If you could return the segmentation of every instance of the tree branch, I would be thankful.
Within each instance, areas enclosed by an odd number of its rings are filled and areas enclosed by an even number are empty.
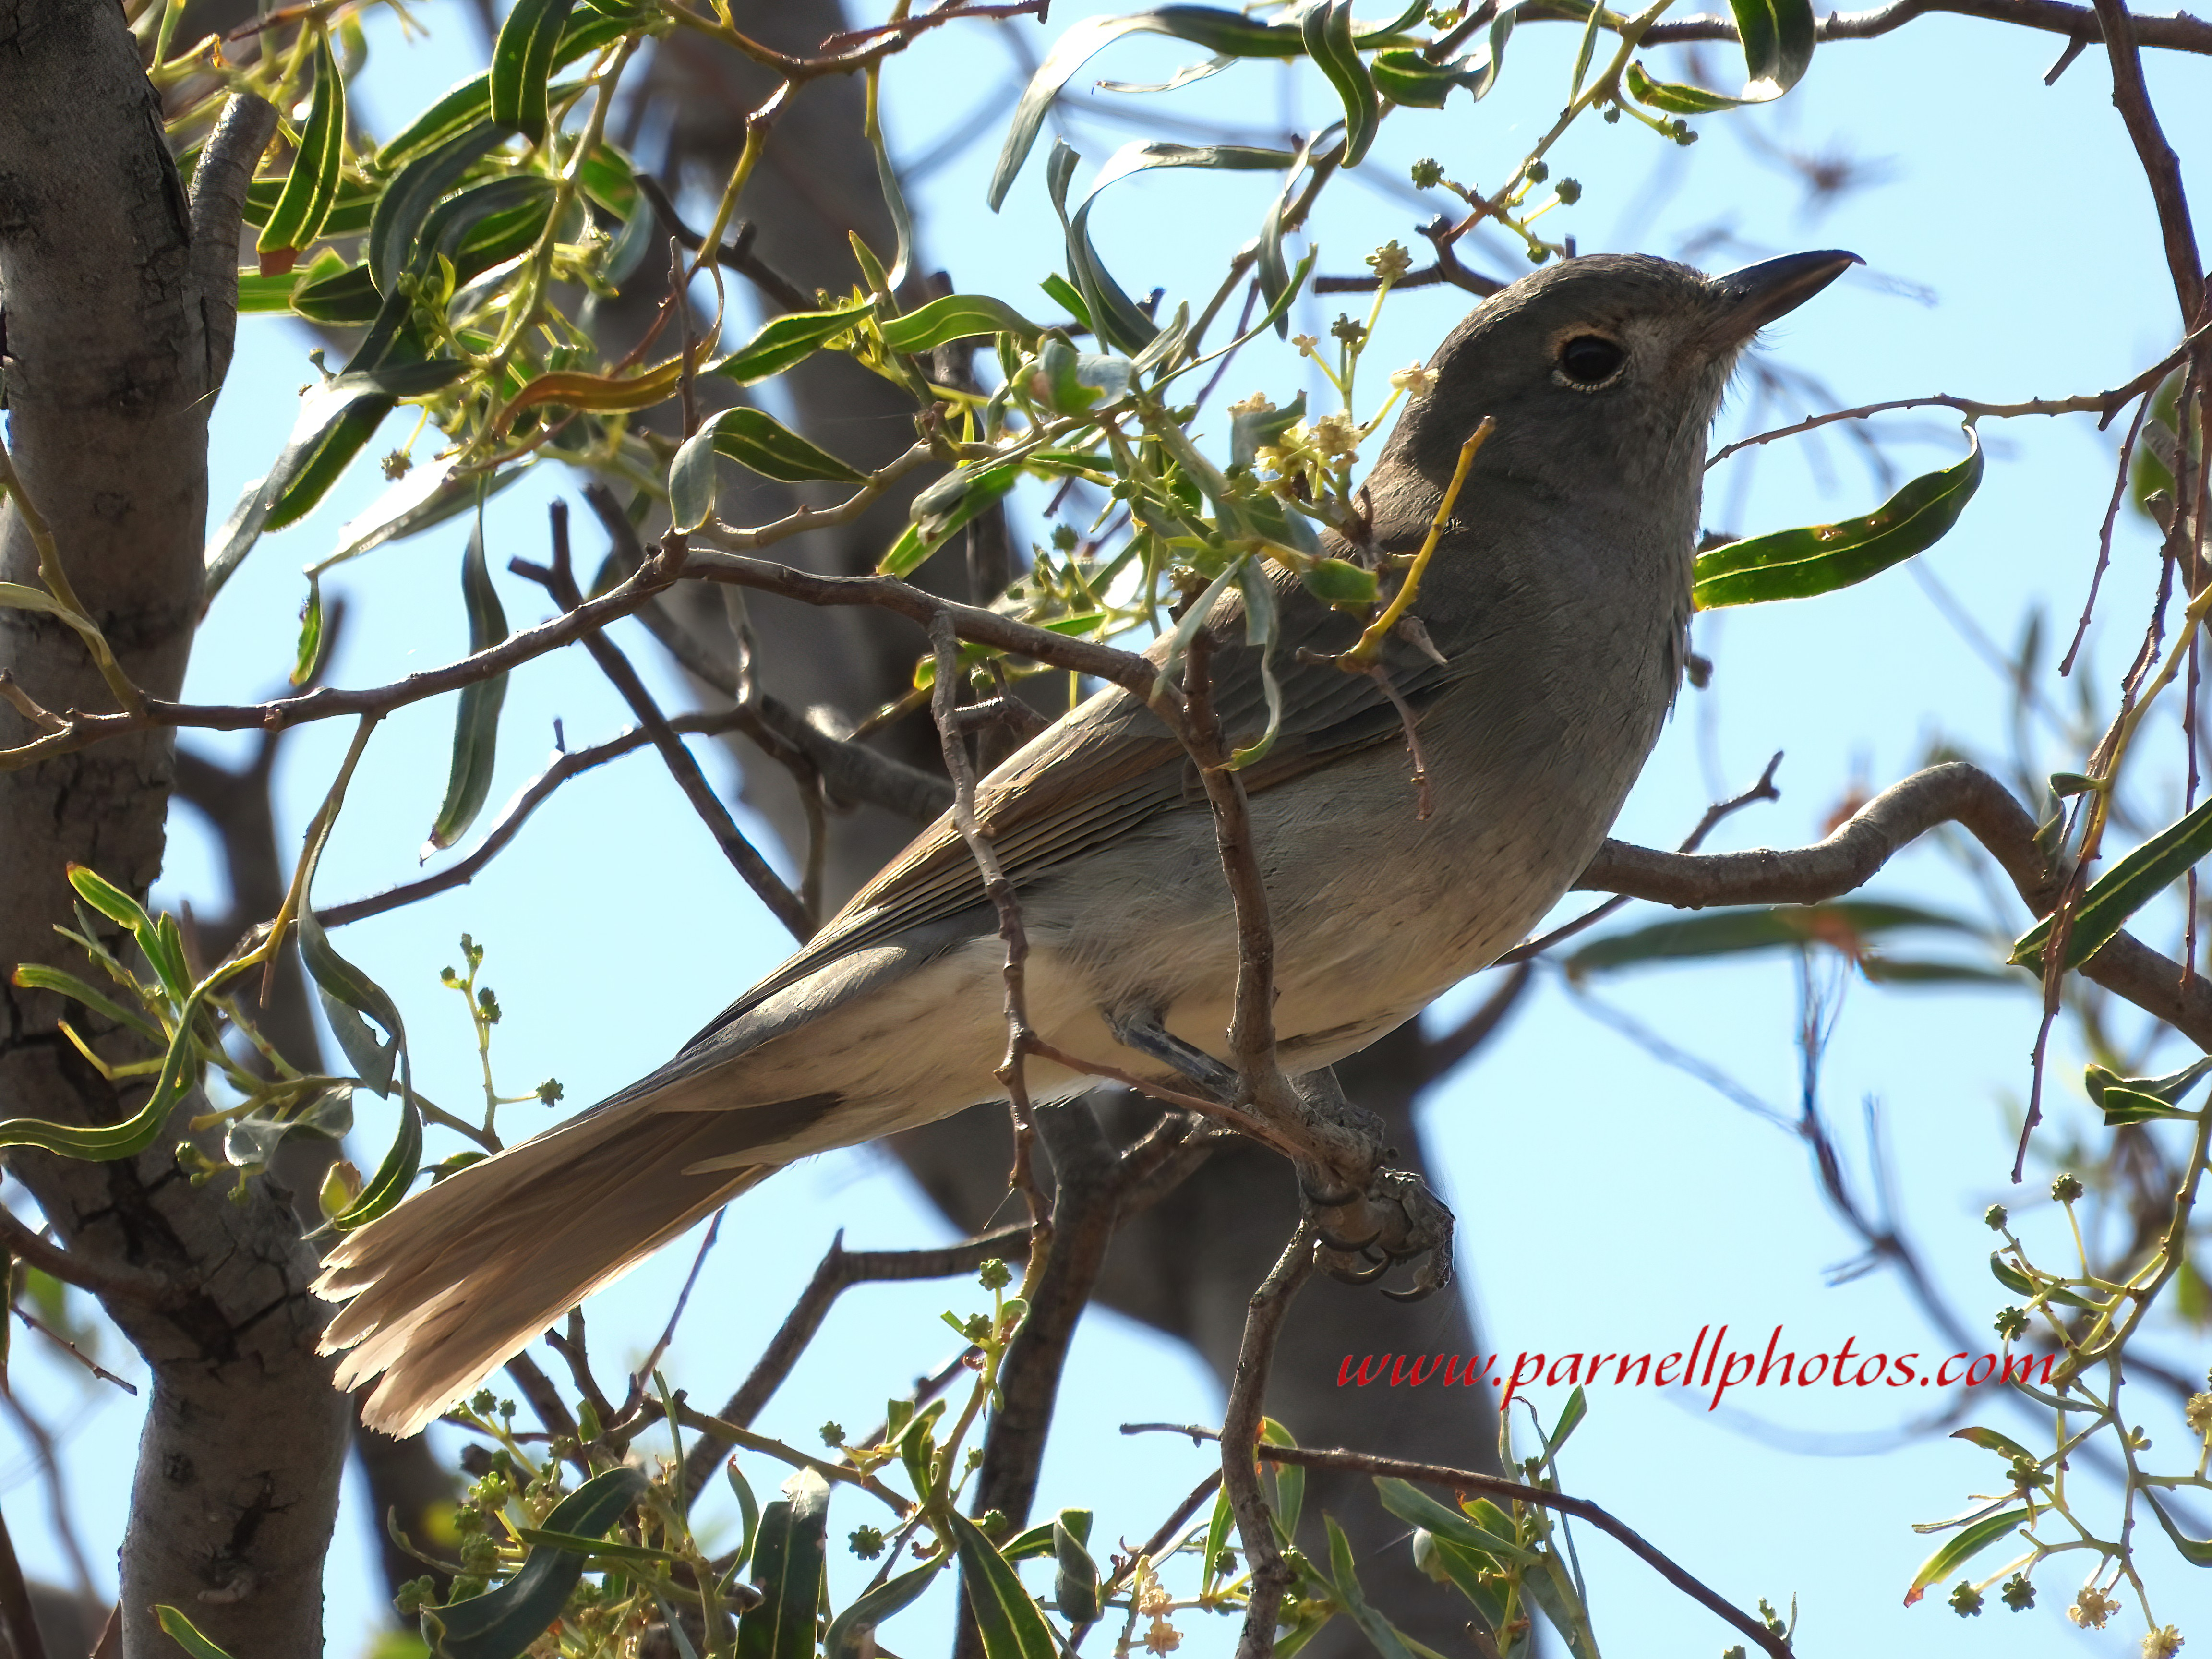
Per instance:
[[[250,91],[233,94],[202,150],[190,190],[191,271],[200,298],[210,386],[220,387],[227,374],[235,339],[237,315],[237,256],[241,216],[248,185],[278,125],[274,106]]]
[[[1912,841],[1947,821],[1958,823],[1989,851],[2032,912],[2040,918],[2055,907],[2062,885],[2035,843],[2036,823],[1997,780],[1967,763],[1949,763],[1919,772],[1886,790],[1823,842],[1808,848],[1716,854],[1672,854],[1608,840],[1576,884],[1577,888],[1614,892],[1684,908],[1726,904],[1806,904],[1823,902],[1859,887]],[[2177,1030],[2200,1047],[2212,1051],[2212,985],[2124,931],[2104,945],[2079,969],[2087,977]]]
[[[1856,13],[1832,12],[1817,23],[1819,41],[1871,39],[1884,35],[1925,15],[1954,15],[2004,23],[2084,41],[2101,38],[2097,15],[2090,8],[2055,0],[1894,0],[1894,3]],[[2143,45],[2202,55],[2212,55],[2212,24],[2179,10],[2171,15],[2136,19],[2136,34]],[[1732,20],[1709,15],[1659,22],[1641,37],[1644,46],[1711,41],[1738,41],[1741,37]]]
[[[77,1287],[103,1299],[118,1298],[140,1304],[158,1304],[170,1299],[175,1288],[163,1274],[120,1262],[100,1262],[89,1260],[82,1250],[67,1251],[49,1241],[4,1208],[0,1206],[0,1256],[13,1255],[61,1282]]]
[[[1265,1393],[1275,1345],[1293,1297],[1316,1266],[1316,1237],[1311,1224],[1302,1222],[1269,1274],[1252,1296],[1220,1433],[1223,1483],[1235,1516],[1249,1572],[1249,1600],[1235,1659],[1271,1659],[1280,1604],[1293,1576],[1275,1537],[1275,1522],[1258,1478],[1254,1453],[1259,1445]]]
[[[2185,329],[2195,329],[2202,319],[2205,297],[2205,277],[2177,156],[2166,138],[2149,100],[2139,55],[2139,43],[2150,20],[2136,20],[2122,0],[2094,0],[2112,69],[2114,101],[2130,133],[2154,199]]]

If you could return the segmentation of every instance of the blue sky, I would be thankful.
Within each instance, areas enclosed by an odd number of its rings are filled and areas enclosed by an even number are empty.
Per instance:
[[[1933,15],[1882,40],[1823,47],[1806,82],[1777,107],[1710,119],[1686,153],[1631,125],[1583,124],[1552,157],[1586,194],[1555,217],[1589,250],[1634,246],[1721,268],[1802,246],[1849,246],[1869,262],[1765,337],[1770,362],[1820,379],[1840,405],[1941,391],[2005,400],[2106,388],[2163,355],[2178,331],[2149,203],[2094,51],[2046,89],[2053,38]],[[1890,1274],[1833,1280],[1858,1244],[1826,1208],[1798,1143],[1619,1034],[1552,974],[1509,1030],[1425,1103],[1424,1119],[1490,1347],[1672,1351],[1710,1323],[1810,1348],[1948,1351]],[[403,1000],[422,1086],[442,1101],[475,1090],[470,1027],[435,976],[471,932],[506,1012],[493,1058],[510,1092],[556,1074],[580,1105],[643,1073],[783,953],[784,935],[732,877],[663,771],[642,757],[569,785],[476,884],[346,931],[340,945]],[[1928,1542],[1908,1526],[1957,1511],[1998,1475],[1986,1453],[1894,1432],[1928,1403],[1881,1389],[1743,1391],[1736,1413],[1635,1389],[1595,1390],[1564,1475],[1740,1602],[1798,1596],[1805,1651],[2132,1655],[2138,1632],[2078,1634],[2058,1613],[2079,1577],[2051,1563],[2038,1612],[1960,1622],[1939,1603],[1899,1606]],[[1713,687],[1684,696],[1618,832],[1668,845],[1782,749],[1781,799],[1724,825],[1714,846],[1791,845],[1816,837],[1847,793],[1906,775],[1939,744],[2002,755],[2008,690],[1911,572],[1899,570],[1831,599],[1701,619]],[[2006,1185],[2036,1003],[2019,992],[1900,990],[1848,986],[1821,1086],[1854,1177],[1864,1184],[1876,1121],[1897,1206],[1945,1297],[1977,1333],[2005,1296],[1987,1275],[1983,1207],[2001,1197],[2054,1249],[2053,1214]],[[1923,562],[2002,647],[2039,611],[2063,640],[2085,589],[2118,440],[2075,418],[1984,423],[1989,475],[1959,528]],[[840,1226],[856,1247],[913,1245],[949,1235],[885,1155],[860,1148],[787,1171],[733,1212],[666,1369],[704,1397],[740,1377]],[[1080,1332],[1038,1505],[1096,1507],[1104,1536],[1145,1536],[1205,1469],[1188,1444],[1073,1431],[1073,1425],[1218,1417],[1213,1382],[1187,1353],[1110,1315],[1091,1314]],[[1342,271],[1431,212],[1386,187],[1419,155],[1492,186],[1559,107],[1575,32],[1528,26],[1489,100],[1392,116],[1366,166],[1332,188],[1311,228],[1324,270]],[[1618,976],[1590,991],[1786,1113],[1796,1102],[1796,986],[1786,959]],[[854,1291],[759,1426],[807,1445],[824,1417],[857,1429],[951,1349],[939,1310],[973,1311],[981,1293],[951,1283]],[[1269,177],[1158,174],[1120,185],[1092,214],[1097,242],[1127,287],[1203,301],[1224,259],[1256,228]],[[374,495],[374,471],[253,553],[210,615],[187,694],[208,701],[268,696],[289,666],[304,564]],[[377,684],[466,649],[456,574],[465,531],[451,526],[378,551],[334,581],[351,610],[336,683]],[[372,745],[317,883],[324,902],[404,879],[438,803],[452,711],[437,702],[399,712]],[[1058,259],[1058,234],[1035,160],[997,216],[981,204],[995,134],[915,186],[928,259],[1020,305]],[[97,1558],[118,1537],[137,1419],[129,1399],[86,1386],[26,1337],[15,1346],[18,1386],[61,1431],[77,1517]],[[1712,474],[1707,522],[1748,532],[1864,512],[1885,492],[1844,445],[1794,443]],[[281,321],[250,319],[215,421],[216,515],[281,442],[310,340]],[[924,153],[1013,62],[986,34],[943,30],[886,73],[886,120],[896,153]],[[495,802],[542,766],[556,717],[577,746],[629,724],[614,693],[573,653],[512,678]],[[1711,1654],[1733,1638],[1624,1554],[1584,1537],[1599,1637],[1626,1650]],[[1235,122],[1271,138],[1329,118],[1328,89],[1310,71],[1251,64],[1180,93],[1120,106]],[[382,131],[444,86],[480,48],[459,7],[426,6],[436,42],[407,52],[380,22],[369,108]],[[2124,519],[2084,676],[2108,707],[2155,574],[2149,538]],[[596,1350],[616,1357],[649,1343],[691,1258],[684,1243],[592,1304]],[[377,1610],[368,1516],[349,1503],[331,1559],[331,1651],[355,1653]],[[543,595],[503,574],[507,556],[542,556],[550,471],[497,498],[488,525],[509,620],[544,615]],[[2200,197],[2212,131],[2202,64],[2151,58],[2151,88]],[[288,738],[278,775],[289,825],[303,828],[349,736],[333,723]],[[1431,289],[1393,299],[1370,362],[1424,357],[1466,296]],[[1882,182],[1820,209],[1772,157],[1837,148],[1883,167]],[[32,1570],[57,1571],[21,1442],[0,1429],[0,1496]],[[1979,914],[1954,858],[1931,847],[1899,860],[1873,891]],[[222,882],[200,828],[180,811],[161,900],[218,902]],[[1900,477],[1956,459],[1958,427],[1936,410],[1890,418]],[[1155,80],[1197,51],[1143,38],[1118,44],[1078,79]],[[2160,1543],[2148,1545],[2155,1607],[2189,1632],[2211,1601]],[[2055,1064],[2047,1150],[2096,1137],[2070,1049]],[[1289,398],[1304,382],[1289,351],[1241,357],[1224,392]],[[2147,818],[2178,800],[2178,748],[2166,740],[2136,775]],[[1079,116],[1067,131],[1091,167],[1139,129]],[[949,1613],[932,1603],[888,1634],[902,1652],[933,1651]],[[1717,437],[1814,412],[1810,401],[1754,412],[1740,390]],[[615,631],[667,704],[684,694],[639,630]],[[1190,1620],[1186,1651],[1227,1653],[1234,1626]],[[1992,1401],[1967,1417],[2022,1437],[2026,1421]],[[2160,1351],[2193,1370],[2205,1344],[2169,1330]],[[2145,1401],[2142,1417],[2178,1447],[2179,1423]],[[1479,979],[1439,1006],[1439,1018],[1487,990]],[[1052,32],[1098,9],[1061,3]],[[221,757],[242,740],[192,738]]]

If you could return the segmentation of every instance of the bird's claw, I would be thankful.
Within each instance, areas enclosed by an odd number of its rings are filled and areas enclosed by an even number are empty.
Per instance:
[[[1318,1265],[1331,1277],[1349,1284],[1367,1285],[1401,1262],[1419,1262],[1411,1288],[1383,1292],[1397,1301],[1419,1301],[1448,1286],[1453,1276],[1452,1243],[1454,1217],[1416,1174],[1399,1169],[1376,1170],[1364,1192],[1317,1193],[1310,1183],[1301,1182],[1306,1213],[1321,1239]]]

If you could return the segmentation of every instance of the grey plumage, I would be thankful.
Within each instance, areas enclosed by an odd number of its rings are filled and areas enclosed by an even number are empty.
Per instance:
[[[1591,256],[1537,272],[1479,306],[1435,354],[1436,385],[1403,414],[1366,483],[1367,534],[1334,552],[1367,560],[1416,548],[1440,504],[1462,441],[1486,414],[1498,423],[1456,504],[1414,608],[1442,661],[1403,638],[1388,643],[1385,670],[1418,720],[1434,810],[1419,817],[1400,715],[1373,681],[1297,657],[1348,647],[1357,626],[1279,580],[1284,725],[1273,750],[1244,775],[1275,927],[1279,1042],[1286,1070],[1311,1071],[1358,1050],[1519,940],[1595,852],[1657,735],[1681,672],[1706,433],[1739,349],[1759,327],[1826,284],[1852,256],[1801,254],[1719,278],[1642,256]],[[333,1249],[317,1291],[343,1306],[325,1337],[345,1388],[379,1376],[364,1420],[410,1434],[583,1297],[781,1164],[1004,1097],[991,1073],[1004,1048],[995,921],[967,849],[944,820],[926,831],[808,945],[649,1077],[557,1128],[450,1177]],[[1182,750],[1144,707],[1117,690],[1094,697],[1011,757],[979,789],[979,815],[1018,889],[1032,952],[1027,978],[1031,1024],[1061,1051],[1146,1071],[1109,1032],[1115,1015],[1152,1013],[1184,1042],[1219,1055],[1236,978],[1235,932],[1204,797]],[[1224,728],[1249,737],[1264,722],[1260,678],[1232,600],[1219,607],[1213,672]],[[1032,1089],[1069,1092],[1082,1080],[1033,1062]]]

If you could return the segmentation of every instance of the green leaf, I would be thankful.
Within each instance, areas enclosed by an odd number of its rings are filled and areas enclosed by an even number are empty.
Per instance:
[[[2118,934],[2133,914],[2182,877],[2212,849],[2212,800],[2208,801],[2121,857],[2088,888],[2075,908],[2067,939],[2063,967],[2069,970],[2080,965]],[[2017,940],[2009,960],[2039,974],[2044,971],[2043,948],[2051,935],[2052,919],[2045,918]]]
[[[1978,937],[1978,929],[1958,918],[1919,907],[1874,901],[1837,901],[1817,904],[1716,909],[1601,936],[1571,953],[1564,964],[1572,979],[1654,962],[1709,957],[1822,942],[1856,956],[1875,939],[1902,930],[1929,929]]]
[[[1388,1512],[1429,1532],[1442,1540],[1510,1565],[1529,1565],[1538,1559],[1534,1553],[1520,1544],[1510,1531],[1500,1532],[1484,1527],[1457,1509],[1441,1503],[1419,1488],[1395,1477],[1374,1477],[1380,1502]]]
[[[1221,1577],[1215,1565],[1226,1548],[1233,1521],[1233,1514],[1227,1490],[1224,1486],[1217,1490],[1215,1503],[1209,1520],[1203,1560],[1203,1584],[1209,1591]]]
[[[714,429],[706,426],[684,441],[672,458],[667,478],[672,528],[687,533],[698,528],[711,515],[715,503],[718,485]]]
[[[1063,277],[1055,273],[1042,280],[1039,286],[1050,297],[1067,309],[1073,324],[1087,331],[1091,326],[1089,311],[1080,294]]]
[[[232,1659],[226,1651],[199,1632],[185,1614],[173,1606],[158,1604],[154,1607],[160,1627],[194,1659]]]
[[[970,1520],[952,1510],[946,1517],[961,1563],[987,1659],[1058,1659],[1058,1650],[1048,1622],[1012,1567]]]
[[[325,642],[325,618],[319,578],[311,575],[309,593],[301,612],[301,628],[295,651],[295,660],[289,682],[295,686],[305,685],[314,677],[321,663]]]
[[[1380,106],[1376,86],[1353,46],[1350,0],[1321,0],[1307,8],[1301,16],[1302,40],[1309,57],[1336,90],[1346,111],[1346,145],[1342,165],[1354,167],[1364,159],[1379,127]]]
[[[1355,1565],[1347,1539],[1333,1516],[1324,1516],[1335,1594],[1352,1620],[1383,1659],[1413,1659],[1412,1655],[1396,1628],[1368,1602],[1358,1581]]]
[[[1516,19],[1516,5],[1509,4],[1499,9],[1490,27],[1487,47],[1440,64],[1431,62],[1423,52],[1412,48],[1390,48],[1375,52],[1370,70],[1377,91],[1397,104],[1426,107],[1443,107],[1449,92],[1455,87],[1467,87],[1474,101],[1482,100],[1495,85]]]
[[[1012,334],[1024,349],[1034,349],[1042,330],[1002,301],[986,295],[952,295],[931,301],[881,325],[884,342],[893,351],[915,355],[957,339],[1002,332]]]
[[[757,1538],[761,1513],[760,1505],[749,1483],[739,1470],[735,1457],[731,1457],[725,1464],[726,1477],[739,1505],[741,1527],[739,1548],[732,1568],[742,1566],[749,1560]]]
[[[141,1012],[126,1008],[75,975],[40,964],[26,963],[16,965],[11,981],[21,988],[48,990],[70,998],[111,1021],[127,1027],[151,1042],[166,1042],[159,1028]]]
[[[456,843],[466,831],[488,797],[495,765],[498,722],[508,678],[504,672],[465,685],[459,693],[449,777],[445,797],[428,836],[428,848],[441,850]],[[481,513],[468,541],[462,568],[462,584],[472,655],[497,645],[508,636],[507,623],[487,568]]]
[[[1102,1587],[1097,1566],[1085,1547],[1090,1516],[1089,1511],[1063,1510],[1053,1525],[1053,1552],[1057,1565],[1054,1598],[1060,1614],[1073,1626],[1080,1626],[1095,1622],[1103,1615]]]
[[[2004,1261],[2000,1252],[1992,1251],[1990,1260],[1990,1272],[2001,1285],[2015,1294],[2032,1300],[2039,1298],[2047,1303],[2086,1309],[2094,1308],[2094,1304],[2075,1292],[2062,1286],[2052,1286],[2039,1291],[2037,1285],[2022,1272]]]
[[[313,267],[287,290],[290,309],[310,320],[339,325],[363,325],[374,320],[382,307],[382,298],[366,264],[344,265],[340,261],[337,267],[319,276]]]
[[[390,1094],[396,1060],[404,1042],[404,1025],[395,1004],[377,983],[334,950],[313,910],[303,904],[297,923],[302,961],[318,988],[325,1011],[343,1049],[361,1080],[380,1095]],[[363,1014],[374,1020],[391,1036],[380,1042],[363,1021]]]
[[[906,576],[944,546],[951,537],[998,502],[1011,490],[1021,470],[1011,463],[956,471],[917,495],[911,507],[916,521],[907,528],[878,564],[879,574]]]
[[[714,365],[709,371],[745,386],[785,371],[806,359],[830,339],[851,329],[873,311],[876,303],[872,299],[823,311],[791,313],[775,318],[762,327],[746,344]]]
[[[1301,1466],[1287,1463],[1267,1464],[1273,1481],[1273,1514],[1286,1541],[1294,1538],[1301,1515],[1307,1474]],[[1297,1443],[1289,1429],[1275,1419],[1262,1417],[1260,1441],[1266,1444],[1295,1448]]]
[[[866,475],[809,441],[757,407],[736,407],[720,413],[709,425],[714,452],[767,477],[789,483],[817,479],[851,483],[865,483]]]
[[[2176,1073],[2160,1079],[2123,1079],[2100,1065],[2090,1064],[2085,1070],[2085,1088],[2093,1103],[2104,1110],[2106,1127],[2154,1119],[2194,1115],[2180,1109],[2179,1103],[2188,1091],[2212,1069],[2212,1056],[2208,1056]]]
[[[1929,1557],[1915,1575],[1903,1601],[1908,1607],[1920,1601],[1929,1585],[1941,1582],[1987,1546],[2011,1532],[2031,1516],[2028,1510],[2022,1508],[2002,1512],[1966,1527]]]
[[[860,1659],[864,1652],[874,1650],[870,1638],[878,1626],[922,1595],[951,1558],[949,1553],[898,1576],[864,1593],[830,1621],[822,1644],[823,1659]]]
[[[2153,1492],[2145,1490],[2143,1495],[2176,1549],[2190,1565],[2199,1567],[2212,1566],[2212,1540],[2199,1540],[2190,1538],[2181,1530],[2160,1504]]]
[[[1908,482],[1876,512],[1857,520],[1776,532],[1723,545],[1697,556],[1692,601],[1699,610],[1814,596],[1856,584],[1930,547],[1951,528],[1981,482],[1984,459],[1978,434],[1968,426],[1969,454],[1960,463]]]
[[[1158,333],[1157,326],[1118,284],[1097,255],[1087,233],[1087,215],[1097,189],[1096,185],[1071,216],[1066,205],[1067,187],[1081,155],[1062,140],[1056,140],[1048,162],[1047,180],[1050,200],[1063,227],[1071,277],[1082,297],[1099,343],[1114,351],[1127,354],[1141,350]]]
[[[558,1617],[582,1577],[586,1557],[567,1547],[534,1545],[514,1577],[484,1595],[422,1613],[424,1638],[441,1659],[518,1659]],[[595,1539],[607,1532],[650,1487],[645,1474],[624,1466],[593,1477],[562,1500],[544,1519],[544,1530]]]
[[[1630,64],[1626,88],[1633,97],[1652,106],[1684,115],[1708,113],[1774,100],[1793,88],[1808,70],[1817,37],[1817,27],[1809,0],[1729,0],[1747,62],[1747,82],[1740,93],[1731,97],[1689,84],[1656,82],[1638,64]]]
[[[347,96],[344,81],[331,52],[327,31],[317,27],[314,82],[308,120],[302,131],[290,173],[256,245],[264,259],[302,249],[321,232],[337,196],[347,121]]]
[[[465,127],[410,161],[386,188],[372,216],[364,257],[380,293],[392,297],[400,275],[412,267],[418,237],[437,204],[511,131],[488,118]]]
[[[556,47],[574,0],[516,0],[496,36],[489,73],[489,100],[492,120],[519,130],[536,144],[545,141],[548,119],[547,88]]]
[[[753,1582],[763,1595],[760,1603],[740,1615],[736,1644],[737,1659],[813,1659],[825,1562],[830,1484],[813,1470],[801,1469],[783,1485],[784,1498],[764,1505],[753,1553]]]
[[[2020,1460],[2033,1464],[2039,1460],[2018,1443],[1997,1431],[1978,1426],[1968,1426],[1954,1431],[1949,1437],[1962,1439],[1984,1449],[1994,1452],[2008,1460]]]
[[[267,475],[246,488],[225,523],[210,540],[205,557],[204,592],[207,601],[213,599],[265,528],[276,527],[310,511],[401,398],[426,395],[452,383],[467,371],[465,362],[452,361],[402,365],[333,376],[302,398],[289,438]]]

